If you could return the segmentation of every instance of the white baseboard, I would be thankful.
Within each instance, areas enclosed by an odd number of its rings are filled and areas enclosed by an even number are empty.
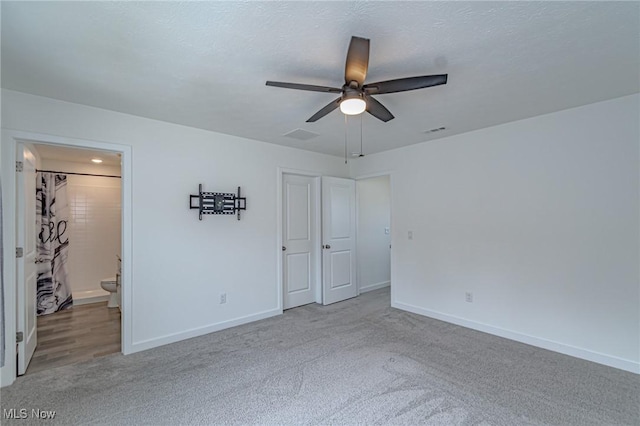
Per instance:
[[[5,357],[5,365],[0,368],[0,388],[9,386],[15,382],[16,378],[16,371],[15,367],[13,368],[7,363],[7,359]],[[6,356],[6,351],[5,354]]]
[[[387,287],[390,285],[390,281],[386,281],[382,282],[371,284],[366,285],[359,288],[360,293],[362,293],[375,290],[382,288]]]
[[[97,289],[95,290],[89,290],[76,292],[72,292],[73,301],[73,305],[76,306],[107,301],[108,301],[110,293],[101,289]]]
[[[391,306],[395,308],[407,311],[432,318],[501,337],[571,356],[631,372],[636,374],[640,374],[640,363],[634,361],[600,353],[554,341],[536,337],[508,330],[450,315],[404,303],[392,301]]]
[[[158,338],[150,339],[138,342],[134,342],[131,346],[131,351],[127,353],[133,353],[165,345],[222,330],[244,324],[260,320],[279,315],[283,313],[282,309],[275,309],[269,310],[250,315],[229,320],[214,324],[164,336]]]

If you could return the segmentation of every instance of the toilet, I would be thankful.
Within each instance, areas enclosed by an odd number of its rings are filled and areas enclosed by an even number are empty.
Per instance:
[[[117,266],[116,268],[117,272],[115,277],[112,277],[101,280],[100,284],[102,288],[106,291],[110,293],[107,308],[121,308],[121,302],[120,304],[121,296],[121,282],[122,264],[120,256],[116,255],[117,261]]]
[[[112,277],[101,280],[100,284],[102,288],[106,291],[110,293],[108,304],[107,306],[110,308],[119,308],[118,297],[118,288],[119,286],[116,277]]]

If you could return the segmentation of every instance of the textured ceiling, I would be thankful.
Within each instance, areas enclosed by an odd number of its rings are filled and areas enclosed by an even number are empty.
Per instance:
[[[366,114],[348,120],[348,152],[359,151],[361,123],[365,154],[389,149],[638,92],[640,68],[640,2],[140,2],[2,2],[2,87],[9,89],[308,150],[343,156],[345,135],[344,116],[337,110],[315,123],[304,122],[336,95],[265,87],[265,80],[287,81],[340,87],[343,82],[344,60],[352,34],[372,39],[368,82],[418,75],[449,73],[448,84],[423,90],[376,96],[397,118],[385,124]],[[306,141],[282,136],[298,128],[318,135]],[[428,134],[424,131],[445,126],[446,130]]]

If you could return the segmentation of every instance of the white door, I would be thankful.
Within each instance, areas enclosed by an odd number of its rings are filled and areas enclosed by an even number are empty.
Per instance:
[[[316,240],[316,181],[314,177],[283,174],[283,279],[284,309],[287,309],[315,302],[317,268],[316,261],[319,245]]]
[[[331,177],[322,177],[322,223],[323,245],[323,304],[326,305],[357,296],[356,272],[356,229],[355,180]]]
[[[16,202],[17,210],[16,238],[17,246],[23,248],[23,257],[17,258],[17,331],[22,332],[23,340],[17,344],[18,358],[18,375],[24,374],[34,353],[37,344],[36,293],[37,279],[35,262],[36,256],[36,157],[28,147],[19,144],[17,148],[17,160],[23,163],[23,171],[16,174],[17,190],[17,198]]]

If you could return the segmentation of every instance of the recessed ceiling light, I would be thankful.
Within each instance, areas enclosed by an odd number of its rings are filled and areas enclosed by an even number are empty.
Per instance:
[[[91,162],[98,164],[103,162],[103,160],[98,158],[94,158],[90,160],[93,161]]]

